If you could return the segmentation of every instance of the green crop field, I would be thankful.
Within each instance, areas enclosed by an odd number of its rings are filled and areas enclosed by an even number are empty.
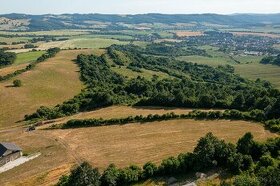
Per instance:
[[[42,54],[46,52],[43,51],[34,51],[30,52],[18,53],[17,55],[16,62],[15,60],[14,65],[17,65],[31,62],[36,61],[36,59],[42,55]]]
[[[82,39],[74,40],[71,42],[73,46],[74,46],[78,48],[104,48],[109,46],[113,44],[126,44],[129,42],[122,42],[118,40],[112,39],[96,38],[93,38],[89,39]]]

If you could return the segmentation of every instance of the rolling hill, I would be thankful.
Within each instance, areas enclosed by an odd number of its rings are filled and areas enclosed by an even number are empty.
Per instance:
[[[128,28],[127,23],[128,25],[149,24],[153,25],[157,23],[171,25],[180,23],[189,24],[195,24],[196,26],[215,25],[225,25],[229,27],[244,27],[270,25],[280,25],[280,14],[234,14],[230,15],[208,14],[175,14],[171,15],[165,14],[147,14],[125,15],[103,14],[71,14],[51,15],[52,14],[43,15],[10,14],[0,15],[0,30],[27,30],[31,31],[38,30],[67,29],[81,29],[94,28],[94,27],[115,29]]]

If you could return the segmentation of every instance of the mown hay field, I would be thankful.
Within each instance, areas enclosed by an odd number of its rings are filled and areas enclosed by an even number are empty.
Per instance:
[[[0,76],[4,76],[8,74],[10,74],[18,70],[24,69],[28,64],[29,63],[24,63],[26,64],[13,65],[5,67],[0,69]]]
[[[176,114],[186,114],[194,110],[185,108],[163,107],[140,107],[120,106],[112,106],[92,111],[86,112],[82,112],[74,115],[61,118],[49,121],[45,121],[45,123],[49,123],[50,121],[50,125],[66,123],[68,121],[72,119],[91,119],[93,118],[98,119],[102,118],[104,119],[121,118],[125,118],[131,116],[141,115],[146,116],[150,114],[157,114],[161,115],[173,112]],[[45,128],[45,126],[42,127]]]
[[[42,152],[40,157],[4,173],[0,174],[0,184],[3,185],[8,183],[12,185],[48,185],[56,183],[61,174],[67,173],[71,166],[84,160],[89,161],[92,165],[104,170],[110,163],[114,163],[118,166],[122,167],[136,164],[140,166],[149,160],[159,164],[161,160],[170,156],[176,156],[180,153],[192,151],[196,145],[199,138],[212,131],[214,135],[229,142],[236,142],[245,132],[252,132],[255,137],[258,141],[262,141],[270,137],[276,137],[277,135],[265,130],[262,125],[255,123],[240,121],[217,120],[213,121],[199,120],[171,120],[167,121],[144,123],[139,123],[124,125],[84,128],[61,130],[38,130],[31,132],[25,132],[16,129],[8,131],[4,131],[0,132],[0,141],[9,141],[14,142],[22,147],[26,153]],[[13,175],[14,179],[8,179]]]
[[[126,44],[129,42],[125,42],[114,39],[102,38],[85,38],[81,37],[81,38],[67,40],[65,41],[57,41],[45,43],[40,43],[38,49],[45,50],[54,47],[58,47],[62,49],[66,49],[70,48],[74,49],[75,48],[93,48],[91,49],[105,48],[110,46],[114,44]]]

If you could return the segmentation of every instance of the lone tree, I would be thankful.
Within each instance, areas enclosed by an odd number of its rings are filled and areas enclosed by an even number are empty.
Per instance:
[[[97,168],[93,168],[89,163],[85,162],[84,162],[79,166],[77,167],[72,170],[69,176],[64,176],[62,177],[57,185],[58,186],[99,186],[101,185],[100,178],[100,174]]]
[[[19,79],[13,81],[14,88],[15,87],[21,87],[22,85],[22,84],[21,80],[17,80]]]

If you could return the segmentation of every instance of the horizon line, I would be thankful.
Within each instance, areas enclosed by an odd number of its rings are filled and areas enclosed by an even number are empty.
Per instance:
[[[34,16],[51,15],[63,15],[67,14],[72,15],[76,14],[83,15],[95,14],[102,15],[142,15],[153,14],[170,15],[230,15],[228,16],[233,15],[273,15],[280,14],[280,12],[276,13],[227,13],[229,14],[208,12],[202,13],[162,13],[158,12],[142,13],[134,13],[136,14],[128,13],[97,13],[99,12],[93,13],[66,13],[68,12],[62,13],[47,13],[39,14],[25,13],[21,13],[11,12],[13,13],[8,13],[0,14],[1,16],[6,15],[17,14],[30,15]]]

